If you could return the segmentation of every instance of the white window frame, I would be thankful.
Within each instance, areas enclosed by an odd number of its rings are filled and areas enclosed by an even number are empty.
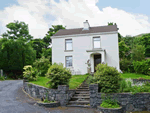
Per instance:
[[[70,54],[70,56],[65,56],[65,66],[66,68],[73,67],[73,58]],[[67,57],[72,57],[71,63],[72,65],[71,66],[67,66]]]
[[[72,47],[72,49],[67,49],[67,42],[68,44],[67,40],[71,40],[71,42],[68,42],[72,44],[72,39],[65,39],[65,51],[72,51],[73,49],[73,45],[71,45]]]
[[[93,49],[100,49],[101,47],[101,37],[99,36],[95,37],[93,37]],[[99,42],[100,44],[98,48],[95,48],[94,44],[94,40],[95,38],[99,38]]]

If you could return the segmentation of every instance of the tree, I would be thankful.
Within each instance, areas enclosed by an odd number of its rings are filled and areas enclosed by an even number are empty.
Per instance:
[[[119,55],[120,59],[125,58],[128,54],[129,56],[129,48],[125,43],[123,40],[120,42],[119,43]]]
[[[14,78],[17,78],[17,73],[22,74],[23,68],[26,65],[31,65],[34,61],[36,57],[36,53],[30,45],[31,44],[27,43],[25,45],[24,41],[19,39],[15,41],[16,40],[4,38],[1,40],[0,41],[0,69],[2,69],[6,72],[11,72],[16,75],[13,75]]]
[[[120,33],[118,33],[118,42],[120,42],[122,37]],[[108,26],[111,25],[117,25],[117,24],[112,22],[108,22]]]
[[[41,56],[45,56],[44,57],[49,59],[50,62],[52,62],[52,48],[49,48],[45,49],[47,48],[42,48],[42,52]]]
[[[132,55],[131,53],[132,62],[133,60],[136,61],[141,61],[145,59],[145,47],[141,45],[136,45],[132,50]]]
[[[145,55],[146,57],[150,57],[150,33],[148,34],[146,34],[141,37],[139,37],[140,39],[141,44],[145,46]]]
[[[52,25],[52,28],[49,28],[49,30],[46,35],[43,39],[43,40],[46,44],[45,48],[49,48],[47,47],[52,43],[51,40],[51,36],[53,36],[57,31],[61,29],[65,29],[66,25],[64,28],[63,25]]]
[[[44,40],[42,39],[32,39],[30,42],[31,44],[34,49],[35,51],[36,49],[36,58],[41,58],[42,50],[42,48],[43,50],[46,45],[46,43],[42,41]]]
[[[3,38],[12,39],[21,39],[25,41],[28,41],[32,39],[33,38],[29,33],[28,25],[26,24],[24,23],[26,22],[13,21],[15,22],[12,22],[6,25],[7,29],[8,29],[7,32],[3,33],[2,36]]]

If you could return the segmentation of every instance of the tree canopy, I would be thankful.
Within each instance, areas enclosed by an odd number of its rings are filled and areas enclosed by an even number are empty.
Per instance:
[[[28,41],[32,39],[33,38],[29,33],[28,25],[26,24],[24,23],[26,22],[13,21],[15,22],[12,22],[6,25],[7,29],[8,29],[7,32],[3,33],[2,36],[3,38],[12,39],[21,39],[25,41]]]

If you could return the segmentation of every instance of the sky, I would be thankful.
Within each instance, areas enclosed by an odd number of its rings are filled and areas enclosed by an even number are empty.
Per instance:
[[[150,0],[123,0],[125,1],[119,0],[0,0],[0,35],[5,32],[7,31],[6,25],[11,22],[14,22],[14,20],[24,21],[29,27],[29,31],[31,35],[35,38],[43,38],[47,32],[49,28],[53,25],[61,25],[66,26],[67,29],[74,28],[82,28],[83,26],[83,22],[85,22],[85,20],[88,20],[91,27],[98,26],[103,26],[108,24],[108,22],[112,22],[116,23],[118,28],[119,28],[119,33],[123,36],[129,35],[133,36],[138,35],[144,33],[150,33],[150,11],[149,3],[150,5]]]

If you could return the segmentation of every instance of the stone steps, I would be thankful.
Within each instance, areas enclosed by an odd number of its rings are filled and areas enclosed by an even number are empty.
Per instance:
[[[76,91],[76,94],[89,94],[89,91]]]
[[[74,94],[74,96],[91,96],[88,94]]]
[[[69,101],[69,104],[80,104],[78,105],[88,104],[91,102],[89,101]]]
[[[78,88],[77,88],[75,93],[69,102],[70,103],[66,106],[71,107],[91,107],[89,106],[90,102],[89,87],[89,86],[86,82],[82,82],[84,83]]]
[[[78,89],[75,91],[89,91],[89,89]]]
[[[83,105],[71,104],[72,105],[67,105],[67,107],[79,107],[86,108],[90,108],[90,105]]]

